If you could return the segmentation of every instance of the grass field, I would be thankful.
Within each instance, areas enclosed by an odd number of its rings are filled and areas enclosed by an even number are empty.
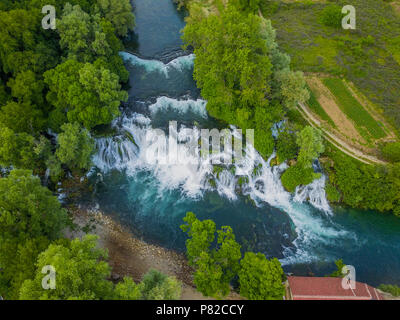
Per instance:
[[[349,3],[344,0],[334,1],[340,6],[350,4],[356,8],[357,30],[345,30],[324,26],[320,21],[321,14],[325,7],[331,4],[331,1],[306,1],[286,2],[278,0],[262,0],[262,14],[271,21],[277,32],[277,40],[282,49],[291,56],[293,69],[308,72],[326,74],[343,77],[352,82],[361,93],[376,106],[384,111],[384,115],[400,130],[400,18],[391,4],[382,0],[353,0]],[[374,134],[380,136],[379,128]]]
[[[349,90],[345,85],[341,79],[335,78],[327,78],[322,81],[335,97],[337,101],[338,105],[342,110],[349,118],[353,120],[357,128],[362,136],[366,136],[366,130],[373,138],[378,139],[385,137],[386,135],[385,131],[381,127],[380,125],[359,102],[352,94]]]
[[[328,123],[334,127],[335,127],[335,125],[333,121],[328,115],[322,107],[318,101],[316,95],[315,97],[315,93],[307,86],[308,89],[310,94],[310,98],[307,103],[307,104],[311,110],[323,120],[327,121]]]

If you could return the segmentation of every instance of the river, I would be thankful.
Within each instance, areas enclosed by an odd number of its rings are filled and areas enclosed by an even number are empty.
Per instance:
[[[114,122],[113,126],[117,132],[114,136],[97,139],[98,152],[93,159],[96,166],[91,172],[90,180],[94,187],[93,200],[101,210],[117,218],[146,240],[180,251],[185,249],[185,236],[179,228],[187,211],[193,211],[201,219],[209,218],[214,220],[218,226],[230,225],[243,248],[279,258],[286,272],[292,272],[298,275],[324,275],[334,270],[334,259],[343,258],[345,263],[355,266],[357,280],[376,285],[383,283],[400,284],[400,220],[389,214],[343,208],[331,208],[325,198],[325,176],[292,195],[283,189],[279,177],[286,164],[273,168],[250,146],[246,147],[246,159],[243,165],[236,164],[216,172],[208,162],[199,165],[165,164],[146,161],[145,150],[152,148],[152,143],[145,138],[148,128],[158,128],[168,131],[169,121],[177,121],[181,141],[190,139],[181,128],[221,128],[222,124],[207,115],[206,102],[201,97],[192,76],[194,55],[181,50],[180,30],[184,27],[184,13],[177,11],[171,0],[134,0],[134,8],[136,19],[135,32],[126,43],[128,52],[121,53],[130,72],[129,102],[121,117]],[[184,144],[178,151],[185,157],[190,155]],[[245,177],[244,183],[239,186],[238,177]]]

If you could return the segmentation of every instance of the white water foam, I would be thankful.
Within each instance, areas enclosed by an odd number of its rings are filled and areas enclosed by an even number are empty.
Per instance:
[[[179,100],[171,98],[164,96],[160,96],[162,97],[158,97],[156,102],[148,107],[152,114],[154,114],[160,111],[172,110],[177,111],[180,113],[186,113],[189,111],[198,114],[203,118],[207,118],[206,101],[201,99],[193,100]]]
[[[153,60],[143,59],[136,56],[127,52],[119,52],[120,56],[122,57],[124,61],[128,61],[130,63],[135,66],[139,66],[144,67],[147,72],[150,73],[154,72],[158,72],[163,74],[167,79],[171,70],[176,70],[177,72],[181,72],[185,69],[189,69],[193,67],[195,56],[194,54],[179,57],[173,60],[166,64],[161,61],[157,60]]]

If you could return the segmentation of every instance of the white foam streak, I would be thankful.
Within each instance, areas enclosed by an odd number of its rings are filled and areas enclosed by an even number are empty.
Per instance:
[[[154,72],[158,72],[163,74],[167,79],[171,70],[175,70],[179,73],[185,69],[189,69],[193,67],[194,59],[195,58],[194,54],[179,57],[173,60],[166,64],[158,60],[153,60],[143,59],[136,56],[127,52],[119,52],[120,56],[122,57],[124,61],[128,61],[130,63],[135,66],[139,66],[144,67],[147,72],[150,73]]]
[[[199,115],[204,118],[207,118],[206,101],[201,99],[193,100],[179,100],[171,98],[164,96],[160,96],[162,97],[158,97],[156,102],[148,107],[152,114],[154,114],[160,111],[164,111],[171,110],[177,111],[180,113],[185,113],[190,111]]]

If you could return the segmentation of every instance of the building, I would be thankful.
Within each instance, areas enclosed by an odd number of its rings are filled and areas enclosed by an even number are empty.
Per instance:
[[[383,300],[383,297],[378,290],[364,283],[359,282],[355,282],[355,288],[344,289],[342,285],[342,278],[324,277],[308,277],[288,276],[286,295],[288,300]]]

